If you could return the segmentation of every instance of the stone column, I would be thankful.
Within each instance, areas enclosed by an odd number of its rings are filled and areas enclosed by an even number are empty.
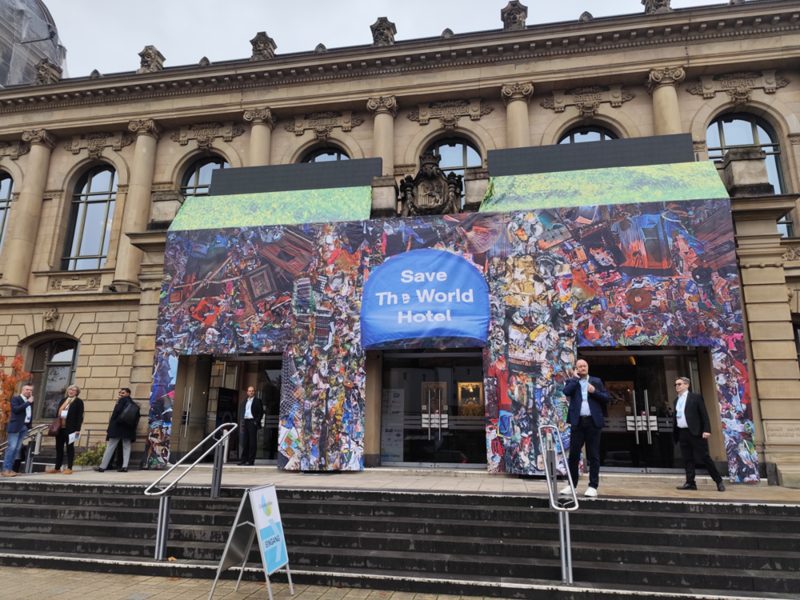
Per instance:
[[[245,121],[252,123],[248,161],[248,166],[265,166],[270,164],[271,140],[271,133],[276,123],[276,119],[269,108],[253,109],[245,111],[244,116]]]
[[[57,138],[45,129],[23,131],[22,139],[31,145],[27,163],[27,167],[20,191],[19,199],[13,202],[13,229],[8,229],[3,251],[6,257],[4,278],[0,286],[0,295],[8,296],[17,295],[26,295],[42,210],[43,197],[48,175],[51,152],[57,142]]]
[[[119,247],[113,285],[116,291],[126,291],[139,288],[139,272],[143,252],[132,245],[126,234],[145,231],[150,214],[151,192],[155,168],[155,161],[157,145],[162,129],[156,122],[150,119],[140,119],[129,123],[128,129],[137,134],[128,192],[125,203]]]
[[[531,146],[528,106],[535,88],[531,82],[502,85],[501,96],[506,107],[507,143],[507,148],[527,147]]]
[[[653,98],[654,126],[655,135],[666,135],[682,133],[682,127],[677,92],[677,86],[685,79],[685,70],[681,67],[668,67],[650,70],[645,86]]]
[[[382,176],[394,176],[394,120],[399,107],[395,96],[386,97],[370,98],[367,103],[367,108],[374,116],[373,143],[373,156],[381,158],[383,162],[382,167]]]
[[[366,353],[365,366],[366,379],[365,384],[365,407],[364,438],[363,460],[365,468],[380,466],[381,462],[381,422],[382,400],[382,352],[370,351]]]

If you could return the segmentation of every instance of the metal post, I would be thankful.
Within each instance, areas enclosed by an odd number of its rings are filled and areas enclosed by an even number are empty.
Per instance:
[[[573,576],[571,552],[571,538],[570,533],[569,512],[563,512],[564,522],[564,527],[566,546],[564,552],[566,556],[567,576],[566,584],[573,585]]]
[[[157,561],[161,561],[166,560],[167,542],[169,534],[170,500],[170,495],[164,495],[159,498],[159,507],[154,558]]]
[[[26,458],[25,463],[23,469],[23,473],[28,474],[32,473],[33,453],[35,443],[32,438],[28,443],[26,449]]]
[[[210,494],[211,499],[217,499],[220,495],[222,471],[223,467],[223,452],[224,450],[223,445],[217,445],[214,454],[214,463],[212,475],[212,480]]]

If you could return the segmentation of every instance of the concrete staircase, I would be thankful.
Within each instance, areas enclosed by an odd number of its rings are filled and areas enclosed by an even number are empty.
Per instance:
[[[760,598],[800,598],[800,506],[759,505],[716,502],[691,503],[603,499],[582,500],[579,512],[571,514],[575,587],[561,586],[556,517],[542,497],[448,493],[354,492],[279,489],[280,506],[295,582],[435,593],[530,598],[640,597],[640,591],[664,594],[664,599],[708,594]],[[144,497],[142,486],[51,484],[19,479],[0,482],[0,565],[28,566],[179,577],[213,577],[244,489],[227,487],[219,500],[208,499],[208,488],[180,487],[172,501],[169,554],[176,562],[153,562],[157,501]],[[262,579],[258,554],[253,551],[245,578]]]

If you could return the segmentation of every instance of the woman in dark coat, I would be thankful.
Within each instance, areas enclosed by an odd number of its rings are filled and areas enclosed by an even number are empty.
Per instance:
[[[123,463],[117,472],[127,472],[130,455],[131,443],[135,442],[137,425],[140,417],[139,408],[131,397],[131,391],[127,388],[121,388],[118,401],[112,413],[107,431],[107,446],[100,466],[93,470],[104,473],[108,466],[120,441],[123,443]],[[129,404],[136,406],[136,417],[134,425],[125,422],[119,419]]]
[[[67,390],[67,395],[60,403],[57,416],[61,416],[61,426],[56,436],[56,459],[55,468],[45,472],[48,473],[60,473],[64,458],[64,447],[66,444],[67,454],[67,468],[62,474],[72,474],[74,455],[75,440],[70,444],[68,436],[80,432],[83,423],[84,411],[84,403],[78,396],[80,389],[77,385],[72,385]]]

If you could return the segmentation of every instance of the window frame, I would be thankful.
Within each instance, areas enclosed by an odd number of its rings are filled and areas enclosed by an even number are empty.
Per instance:
[[[319,156],[328,155],[332,153],[336,153],[336,159],[328,161],[318,161],[321,162],[338,162],[342,160],[352,160],[348,152],[339,146],[330,144],[326,146],[315,146],[303,154],[299,162],[302,163],[313,163],[317,162],[315,158]]]
[[[6,171],[0,170],[0,251],[1,253],[4,244],[6,231],[8,225],[10,209],[11,209],[14,191],[14,178],[8,173]],[[10,183],[7,194],[3,198],[2,193],[2,183],[5,181],[10,181]]]
[[[479,149],[471,140],[461,137],[448,137],[439,139],[429,143],[423,154],[432,153],[437,156],[441,156],[439,148],[446,145],[451,147],[457,144],[462,144],[462,165],[442,165],[440,160],[439,167],[446,176],[450,171],[464,176],[467,169],[478,168],[483,168],[484,157]],[[468,149],[471,149],[477,156],[479,160],[479,164],[475,165],[469,165],[468,156]]]
[[[580,143],[591,143],[588,141],[580,141],[576,142],[574,138],[575,134],[597,133],[601,134],[601,140],[592,140],[592,142],[602,142],[620,139],[620,136],[612,130],[602,125],[583,125],[578,127],[574,127],[565,132],[559,139],[556,145]],[[569,142],[565,141],[569,138]]]
[[[33,414],[33,421],[46,421],[55,417],[57,415],[48,416],[44,414],[45,404],[47,379],[51,368],[58,368],[69,367],[69,376],[67,386],[73,385],[75,381],[80,345],[79,341],[69,338],[54,338],[42,342],[34,347],[31,358],[30,381],[34,387],[33,395],[35,399]],[[54,352],[58,345],[65,343],[72,346],[72,361],[53,361]],[[44,347],[44,357],[41,368],[36,368],[36,361],[37,353]],[[66,387],[62,390],[66,393]]]
[[[210,188],[210,183],[201,185],[196,181],[201,168],[209,164],[218,164],[220,169],[225,169],[230,168],[229,162],[223,157],[216,155],[211,155],[199,159],[191,163],[185,171],[181,179],[180,191],[184,198],[193,197],[209,196],[208,191]],[[189,185],[190,180],[193,176],[195,179],[195,185]],[[204,193],[198,193],[198,190],[204,190]],[[188,190],[193,190],[193,193],[187,193]]]

